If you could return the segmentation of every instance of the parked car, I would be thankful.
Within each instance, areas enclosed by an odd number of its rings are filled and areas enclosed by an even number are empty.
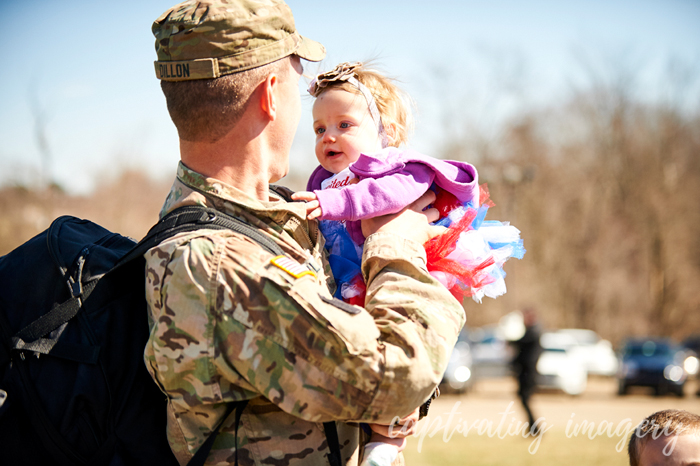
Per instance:
[[[689,376],[700,380],[700,334],[695,334],[690,336],[683,341],[682,346],[691,352],[686,358],[684,362],[684,367]],[[700,387],[699,385],[695,395],[700,398]]]
[[[440,386],[441,391],[445,392],[462,393],[466,392],[471,386],[474,380],[473,363],[472,354],[468,337],[468,332],[465,328],[460,334],[451,355],[447,368]]]
[[[513,350],[507,342],[497,326],[485,326],[478,328],[474,328],[469,331],[469,338],[473,364],[473,369],[476,379],[494,377],[503,377],[511,375],[511,363],[513,356]]]
[[[539,388],[562,390],[569,395],[579,395],[583,393],[587,386],[588,373],[584,361],[573,352],[578,342],[570,335],[554,331],[542,334],[540,341],[543,350],[537,364],[537,384]]]
[[[697,376],[700,371],[700,334],[696,334],[687,338],[682,342],[682,346],[689,351],[684,362],[684,367],[689,376]],[[700,394],[700,388],[698,393]]]
[[[602,339],[595,331],[587,329],[559,329],[557,333],[571,336],[573,340],[570,350],[573,356],[581,361],[586,368],[588,374],[608,376],[615,376],[618,369],[618,358],[614,351],[611,343],[607,340]]]
[[[684,339],[682,343],[682,346],[693,351],[700,356],[700,334],[693,334]]]
[[[634,386],[651,387],[656,395],[672,393],[682,397],[687,375],[684,365],[687,354],[685,349],[669,340],[653,338],[631,339],[624,345],[621,355],[621,362],[618,374],[618,393],[622,395],[626,394],[629,387]]]

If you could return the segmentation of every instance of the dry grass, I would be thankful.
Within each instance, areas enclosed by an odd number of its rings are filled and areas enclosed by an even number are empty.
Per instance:
[[[32,191],[19,187],[8,187],[0,190],[0,256],[5,254],[37,234],[47,228],[56,217],[66,215],[89,219],[111,230],[139,240],[158,219],[158,214],[170,187],[171,181],[163,182],[155,182],[141,173],[132,171],[124,173],[115,180],[104,182],[95,193],[88,197],[71,196],[57,189],[50,189],[40,192]]]
[[[533,398],[533,410],[536,416],[544,419],[546,431],[539,441],[530,436],[524,438],[521,430],[515,434],[525,418],[515,394],[516,384],[511,378],[479,381],[472,392],[465,395],[440,396],[430,408],[430,416],[419,423],[417,435],[409,439],[404,455],[408,466],[459,466],[532,465],[543,466],[569,464],[580,466],[624,466],[628,464],[626,450],[628,437],[634,427],[646,416],[661,409],[674,408],[698,413],[697,380],[687,385],[685,398],[667,397],[652,397],[642,389],[624,397],[617,397],[615,379],[591,379],[585,393],[576,398],[556,392],[536,394]],[[464,436],[465,424],[469,430]]]
[[[412,439],[404,453],[407,466],[449,466],[453,465],[488,466],[510,465],[537,466],[572,464],[579,466],[624,466],[628,464],[625,443],[621,452],[615,451],[621,438],[602,436],[591,439],[581,435],[568,438],[563,428],[555,428],[543,435],[540,440],[519,436],[489,437],[488,434],[481,435],[470,433],[465,437],[457,433],[446,443],[440,434],[424,440],[421,451],[417,452],[417,439]]]

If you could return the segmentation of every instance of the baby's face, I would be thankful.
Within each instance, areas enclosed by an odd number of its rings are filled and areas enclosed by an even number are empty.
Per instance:
[[[313,126],[316,136],[315,153],[321,166],[332,173],[338,173],[346,168],[358,159],[361,153],[371,154],[380,151],[382,147],[382,141],[378,131],[376,122],[372,119],[365,99],[361,94],[357,94],[340,89],[331,89],[320,95],[315,101],[313,107]]]

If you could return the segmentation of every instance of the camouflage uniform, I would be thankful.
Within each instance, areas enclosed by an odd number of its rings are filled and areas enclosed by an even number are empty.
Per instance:
[[[226,402],[250,399],[241,419],[237,438],[240,465],[328,465],[328,449],[322,423],[330,420],[390,423],[395,415],[405,416],[427,399],[439,382],[464,319],[463,307],[425,270],[425,253],[422,246],[389,234],[374,234],[366,240],[363,270],[368,286],[366,311],[332,299],[333,282],[323,252],[323,240],[315,222],[306,222],[304,204],[287,202],[272,195],[270,202],[261,202],[224,183],[203,176],[180,164],[175,182],[163,208],[163,214],[183,205],[205,205],[238,217],[255,226],[281,246],[292,265],[281,262],[247,237],[225,230],[203,230],[180,234],[146,253],[150,335],[144,356],[150,373],[168,397],[168,437],[180,464],[185,464],[222,419]],[[224,423],[206,464],[230,464],[235,460],[234,418],[232,414]],[[359,426],[355,423],[337,422],[343,458],[346,465],[358,465]]]
[[[363,265],[368,288],[367,312],[331,298],[334,285],[323,250],[323,239],[315,222],[306,222],[303,203],[288,203],[276,195],[265,203],[219,181],[205,178],[182,165],[162,213],[183,205],[202,204],[243,219],[279,244],[286,254],[276,259],[251,239],[230,231],[203,230],[175,236],[147,252],[147,296],[151,334],[144,354],[148,369],[168,398],[168,437],[179,462],[185,465],[224,416],[228,402],[250,400],[242,416],[236,442],[234,414],[227,417],[209,455],[207,464],[233,464],[237,445],[240,465],[328,465],[328,447],[322,423],[333,420],[390,423],[395,415],[405,416],[428,398],[440,380],[464,317],[460,304],[426,272],[423,247],[386,233],[368,237]],[[290,8],[281,0],[190,0],[169,9],[151,27],[156,39],[156,77],[171,82],[218,78],[267,64],[292,54],[309,61],[320,61],[326,53],[322,45],[298,34]],[[336,422],[345,464],[358,464],[360,430],[357,423]]]

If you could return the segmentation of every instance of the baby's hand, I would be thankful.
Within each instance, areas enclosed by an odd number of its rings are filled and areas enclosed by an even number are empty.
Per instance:
[[[298,201],[305,201],[306,203],[307,219],[312,220],[322,215],[322,210],[319,202],[316,195],[312,192],[301,191],[292,194],[292,199]]]

